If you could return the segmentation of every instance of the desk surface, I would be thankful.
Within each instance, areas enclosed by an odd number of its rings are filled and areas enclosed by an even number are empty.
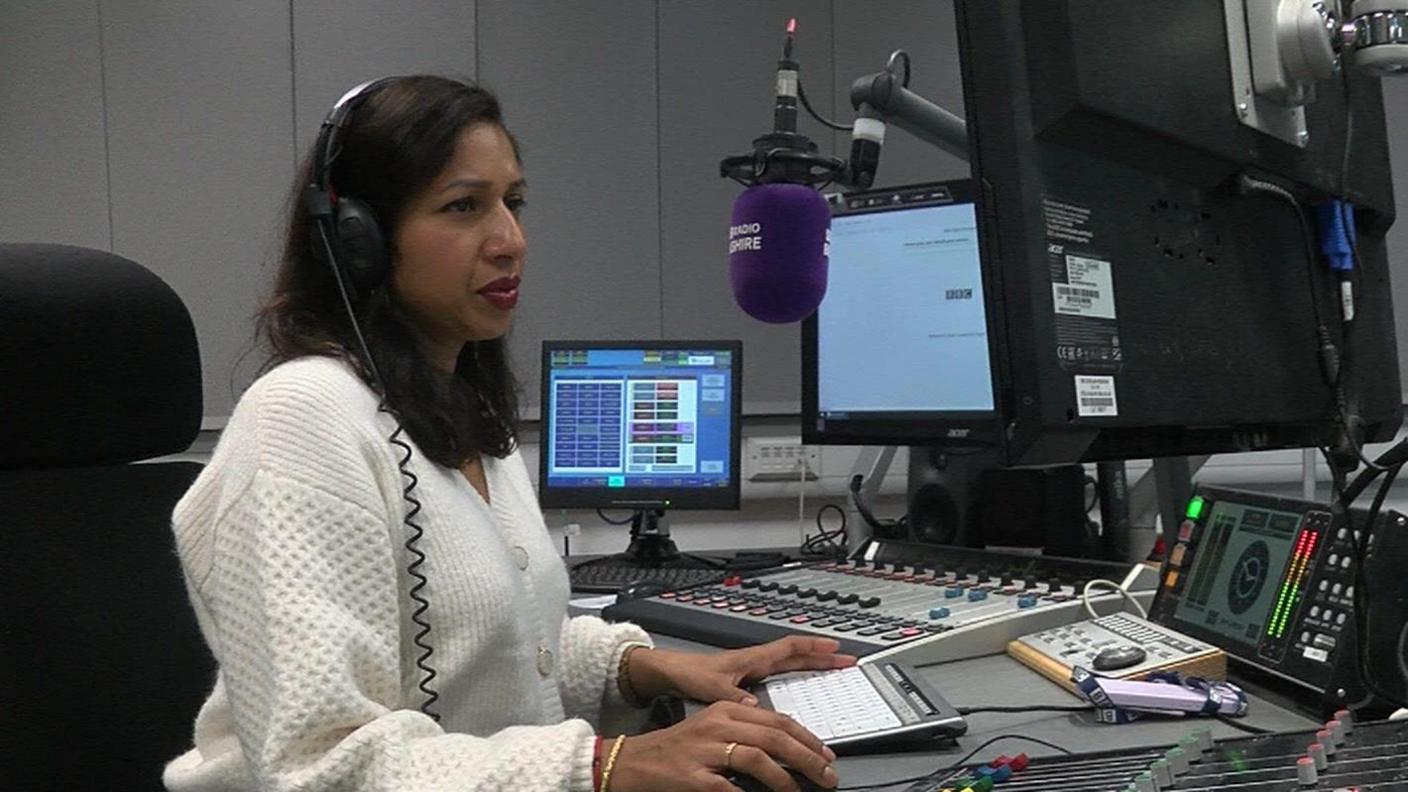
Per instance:
[[[884,754],[839,758],[836,765],[842,787],[920,776],[956,761],[983,742],[1000,734],[1019,734],[1049,741],[1075,752],[1146,746],[1172,746],[1195,726],[1210,728],[1215,739],[1241,736],[1245,733],[1212,719],[1152,719],[1124,725],[1108,725],[1095,722],[1092,714],[1032,712],[1028,713],[979,713],[966,716],[970,728],[954,748],[933,752]],[[920,668],[920,672],[956,707],[1074,705],[1084,702],[1003,654]],[[1310,729],[1318,723],[1276,704],[1254,688],[1249,688],[1251,703],[1245,723],[1272,730]],[[974,762],[1022,752],[1034,756],[1058,753],[1039,744],[1013,740],[994,744],[974,757]],[[654,637],[659,647],[689,651],[717,651],[712,647],[658,634]],[[903,790],[908,782],[887,789]]]

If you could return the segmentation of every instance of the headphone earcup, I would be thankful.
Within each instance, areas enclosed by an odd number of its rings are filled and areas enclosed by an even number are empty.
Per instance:
[[[336,245],[337,259],[359,295],[366,296],[383,282],[389,268],[389,256],[386,241],[374,214],[365,203],[354,198],[338,198],[336,206]]]

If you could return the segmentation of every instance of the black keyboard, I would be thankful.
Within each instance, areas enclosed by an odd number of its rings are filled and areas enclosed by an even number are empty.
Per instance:
[[[626,586],[644,580],[660,581],[673,588],[681,588],[698,584],[713,584],[721,582],[725,577],[725,571],[717,568],[668,567],[655,568],[604,563],[600,564],[586,563],[569,568],[569,577],[572,591],[593,593],[616,593]]]

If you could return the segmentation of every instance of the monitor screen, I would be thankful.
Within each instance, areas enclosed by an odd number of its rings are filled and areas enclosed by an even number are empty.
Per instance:
[[[739,489],[738,452],[739,435],[741,346],[738,342],[669,341],[609,342],[547,341],[543,346],[542,433],[540,456],[540,499],[543,506],[601,508],[737,508]]]
[[[818,410],[822,417],[864,413],[903,416],[935,412],[981,412],[993,409],[991,373],[973,203],[900,206],[888,210],[838,216],[833,220],[831,256],[827,294],[818,312]]]
[[[882,442],[888,439],[947,438],[962,425],[990,426],[995,408],[985,289],[970,182],[961,180],[850,194],[834,198],[827,292],[814,317],[804,327],[804,422],[810,442]]]
[[[1281,592],[1278,586],[1291,555],[1301,520],[1301,514],[1254,507],[1230,501],[1218,501],[1206,521],[1208,532],[1175,612],[1175,620],[1200,626],[1216,635],[1254,650],[1269,627],[1268,620]]]

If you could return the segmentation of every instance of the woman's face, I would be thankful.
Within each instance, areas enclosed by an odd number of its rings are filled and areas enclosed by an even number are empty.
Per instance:
[[[526,188],[513,147],[502,127],[491,123],[478,123],[461,130],[451,160],[440,174],[408,203],[392,235],[393,256],[391,278],[393,293],[410,313],[423,337],[433,362],[451,371],[465,343],[499,338],[507,332],[517,297],[527,247],[518,217]]]

